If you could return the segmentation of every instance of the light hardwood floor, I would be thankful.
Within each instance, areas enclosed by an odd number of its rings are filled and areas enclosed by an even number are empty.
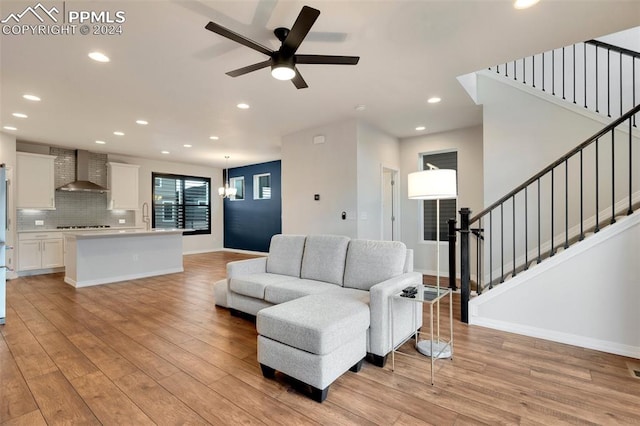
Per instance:
[[[455,320],[455,359],[438,361],[434,387],[429,384],[429,364],[425,358],[396,357],[396,372],[366,363],[359,373],[348,372],[331,385],[327,400],[321,405],[295,391],[280,373],[274,381],[263,378],[256,360],[256,325],[246,320],[229,316],[228,310],[214,307],[211,284],[224,276],[226,262],[247,256],[222,252],[185,257],[185,273],[75,290],[63,283],[61,274],[26,277],[8,282],[7,324],[0,327],[0,423],[4,425],[71,424],[309,424],[457,425],[478,424],[640,424],[640,380],[631,377],[627,363],[639,364],[636,360],[467,325]]]

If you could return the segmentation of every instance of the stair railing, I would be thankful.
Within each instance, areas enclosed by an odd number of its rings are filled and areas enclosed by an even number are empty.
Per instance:
[[[477,294],[486,291],[562,250],[567,248],[574,242],[583,240],[588,233],[597,233],[603,225],[615,223],[617,214],[633,214],[634,199],[640,199],[639,187],[640,181],[637,171],[640,166],[640,155],[634,156],[640,142],[640,135],[633,125],[633,118],[640,110],[639,105],[633,108],[513,190],[474,216],[467,207],[460,210],[461,302],[462,322],[468,322],[468,303],[470,295],[471,271],[475,268]],[[471,247],[475,248],[474,260],[471,255]],[[470,236],[475,236],[475,241],[470,241]]]
[[[640,53],[596,40],[589,40],[584,42],[523,58],[488,68],[498,74],[581,106],[586,109],[612,117],[618,117],[640,102],[640,88],[638,84],[640,69]],[[632,125],[636,127],[635,116]]]

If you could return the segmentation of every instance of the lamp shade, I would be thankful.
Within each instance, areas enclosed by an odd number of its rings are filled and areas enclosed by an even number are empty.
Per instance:
[[[432,200],[443,199],[452,199],[457,197],[456,178],[456,171],[449,169],[431,169],[408,174],[408,199],[415,199]]]

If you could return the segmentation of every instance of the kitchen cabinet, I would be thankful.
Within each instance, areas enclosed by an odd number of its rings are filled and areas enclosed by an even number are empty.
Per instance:
[[[16,181],[17,201],[16,205],[18,209],[32,209],[55,210],[55,193],[54,164],[55,156],[17,152],[16,157],[17,164],[16,171]]]
[[[58,232],[45,232],[41,233],[20,233],[18,240],[18,270],[23,271],[55,268],[64,266],[64,251],[62,234]]]
[[[109,189],[110,189],[108,207],[109,210],[138,210],[139,175],[139,166],[135,165],[109,162],[108,167]]]

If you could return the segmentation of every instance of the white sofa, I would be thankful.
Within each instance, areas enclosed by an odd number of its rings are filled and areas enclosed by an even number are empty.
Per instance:
[[[403,303],[397,300],[391,301],[390,296],[406,287],[421,284],[422,274],[413,271],[413,252],[400,242],[351,239],[345,236],[327,235],[275,235],[272,239],[268,256],[227,263],[227,303],[232,313],[244,313],[254,316],[263,308],[288,302],[308,295],[321,293],[334,297],[338,300],[347,298],[367,303],[370,318],[366,344],[368,360],[379,366],[384,366],[387,355],[392,350],[390,323],[390,303],[394,303],[394,334],[395,344],[408,337],[422,325],[421,304]],[[329,302],[327,310],[332,310]]]

